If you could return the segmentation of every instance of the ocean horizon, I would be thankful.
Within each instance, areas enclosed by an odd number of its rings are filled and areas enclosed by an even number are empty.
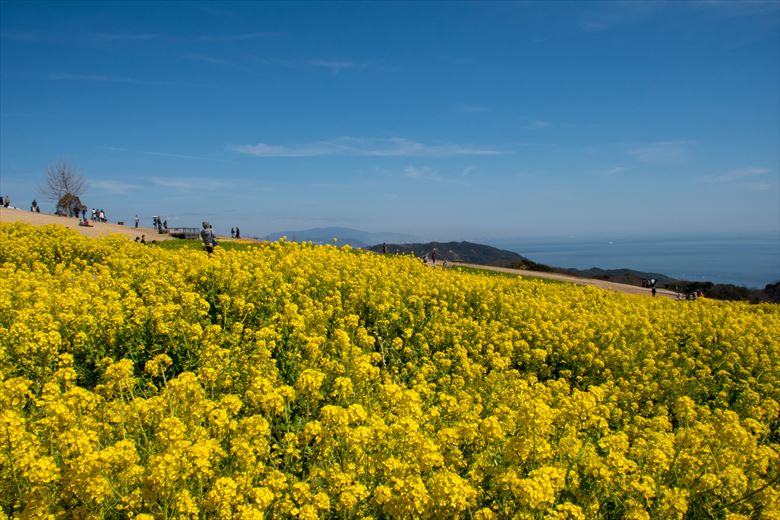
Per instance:
[[[556,267],[583,269],[593,268],[612,269],[624,268],[667,275],[674,278],[692,281],[707,281],[762,289],[768,284],[780,280],[780,235],[770,235],[681,238],[567,239],[559,239],[497,240],[485,241],[491,245],[515,252],[536,262]]]

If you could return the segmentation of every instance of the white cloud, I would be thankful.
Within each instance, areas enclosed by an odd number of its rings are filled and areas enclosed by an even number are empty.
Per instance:
[[[408,178],[412,178],[417,179],[439,177],[431,168],[426,166],[422,167],[417,167],[409,165],[404,170],[404,176]]]
[[[580,19],[580,27],[587,32],[598,32],[624,26],[633,25],[643,22],[649,18],[659,9],[665,7],[666,2],[662,0],[613,0],[583,4],[587,6]]]
[[[773,185],[769,183],[755,182],[750,182],[745,185],[750,189],[760,191],[766,191],[772,188],[774,186]]]
[[[453,185],[467,185],[466,181],[461,176],[457,177],[453,175],[445,175],[440,172],[439,171],[427,166],[419,166],[409,165],[403,169],[403,176],[414,181],[420,181],[442,183]]]
[[[717,175],[710,175],[703,177],[703,181],[711,183],[726,183],[740,181],[748,179],[752,179],[769,173],[769,169],[758,167],[749,167],[736,169]],[[765,183],[757,183],[763,187]]]
[[[400,157],[410,156],[427,157],[440,157],[494,155],[506,153],[493,147],[483,147],[450,143],[425,144],[404,138],[374,139],[367,139],[347,137],[343,137],[332,140],[322,141],[307,144],[286,146],[263,143],[252,145],[231,145],[227,148],[237,152],[260,157],[294,157],[339,156]]]
[[[243,66],[233,62],[205,54],[188,54],[184,57],[193,61],[197,61],[214,65],[216,65],[228,68],[239,69],[244,70],[245,68]]]
[[[603,171],[603,175],[610,176],[612,176],[623,172],[628,170],[629,169],[625,166],[621,165],[615,165]]]
[[[548,121],[526,117],[521,119],[525,122],[524,123],[523,130],[538,130],[552,127],[552,123]]]
[[[124,182],[115,180],[99,180],[97,181],[90,181],[90,186],[100,190],[116,194],[127,194],[136,190],[141,189],[139,185]]]
[[[183,154],[160,152],[146,151],[142,151],[138,153],[145,155],[174,158],[182,159],[199,160],[211,160],[206,157],[196,156]]]
[[[662,141],[650,143],[632,148],[627,151],[628,155],[641,162],[648,163],[675,163],[684,160],[687,156],[689,147],[695,142],[691,141],[684,141]]]
[[[489,109],[483,106],[459,103],[455,107],[455,111],[463,113],[484,113],[489,111]]]
[[[91,35],[97,40],[104,41],[147,41],[157,39],[159,35],[151,33],[95,33]]]
[[[738,1],[728,0],[701,0],[690,5],[711,10],[717,15],[723,17],[735,17],[770,14],[776,14],[780,8],[780,3],[775,0],[742,0]]]
[[[170,178],[157,177],[153,177],[149,179],[151,183],[161,187],[182,191],[190,191],[194,189],[200,189],[214,190],[226,187],[226,183],[219,181],[211,181],[199,179],[184,178],[168,177]]]
[[[160,86],[204,86],[203,84],[182,82],[162,81],[155,81],[139,80],[131,78],[115,76],[94,74],[52,73],[45,78],[50,80],[59,81],[93,82],[102,83],[120,83],[137,85]]]
[[[196,39],[199,41],[210,42],[226,42],[245,41],[258,39],[273,38],[279,36],[279,33],[267,32],[253,32],[249,33],[230,34],[220,35],[204,35]]]
[[[333,74],[337,74],[343,70],[356,68],[361,69],[366,68],[369,64],[343,60],[309,60],[305,62],[305,64],[312,67],[328,69]]]

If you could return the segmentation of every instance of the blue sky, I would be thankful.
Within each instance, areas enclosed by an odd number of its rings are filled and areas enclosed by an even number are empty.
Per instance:
[[[222,232],[237,224],[245,235],[261,236],[274,231],[330,226],[410,233],[425,239],[493,239],[515,237],[586,237],[780,233],[780,5],[779,1],[406,3],[0,2],[0,193],[27,208],[49,165],[65,160],[89,180],[85,204],[105,209],[110,219],[130,221],[137,212],[149,226],[153,214],[166,216],[170,225],[197,225],[206,217]]]

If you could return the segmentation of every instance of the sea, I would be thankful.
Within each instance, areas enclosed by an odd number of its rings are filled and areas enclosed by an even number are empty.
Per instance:
[[[560,239],[496,240],[486,241],[490,245],[515,252],[536,262],[557,267],[584,269],[596,267],[604,269],[615,269],[626,268],[638,271],[663,274],[677,279],[695,281],[707,281],[762,289],[768,284],[780,280],[780,234],[768,235],[695,238],[592,239]]]

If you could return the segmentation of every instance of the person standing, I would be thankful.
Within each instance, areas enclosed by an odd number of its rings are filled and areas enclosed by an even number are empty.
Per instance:
[[[231,239],[235,238],[235,228],[231,227]]]
[[[385,241],[383,244],[383,254],[387,254],[387,245]]]
[[[212,253],[214,247],[217,243],[213,232],[212,227],[208,221],[202,221],[202,229],[200,232],[200,237],[204,244],[204,249],[210,254]]]
[[[138,214],[136,214],[134,220],[136,230],[137,229],[139,224],[139,218]]]
[[[235,237],[236,239],[240,239],[240,230],[237,226],[235,229]]]

